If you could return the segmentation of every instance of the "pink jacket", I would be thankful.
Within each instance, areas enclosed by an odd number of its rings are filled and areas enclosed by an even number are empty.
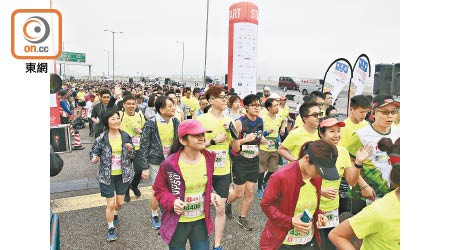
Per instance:
[[[184,201],[185,191],[185,183],[178,163],[181,150],[168,156],[161,164],[153,186],[155,198],[157,199],[164,210],[161,219],[161,226],[159,230],[159,234],[166,243],[169,244],[177,227],[180,216],[174,212],[174,201],[178,198]],[[214,171],[215,153],[211,153],[206,150],[200,151],[205,156],[208,177],[205,194],[205,219],[208,235],[212,233],[214,225],[210,213],[210,201],[211,197],[209,194],[213,191],[212,184],[212,179]]]

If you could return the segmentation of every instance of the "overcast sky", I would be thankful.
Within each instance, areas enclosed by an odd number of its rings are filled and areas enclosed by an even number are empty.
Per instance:
[[[181,75],[182,46],[175,41],[185,41],[184,75],[203,75],[206,17],[206,0],[135,1],[103,0],[53,0],[54,8],[61,11],[63,19],[63,39],[65,51],[86,53],[87,63],[93,64],[93,75],[100,75],[107,72],[107,54],[106,50],[110,50],[110,74],[112,74],[112,34],[103,29],[125,32],[115,36],[115,75],[141,74],[150,75]],[[323,78],[326,69],[333,60],[342,57],[347,58],[352,64],[361,53],[367,54],[372,63],[373,71],[375,63],[387,63],[400,62],[400,0],[318,0],[314,1],[302,0],[252,0],[259,7],[258,44],[258,75],[273,76],[285,75],[312,78]],[[228,58],[228,11],[231,4],[240,1],[230,0],[210,0],[209,13],[208,44],[207,75],[221,76],[227,72]],[[71,66],[71,70],[87,74],[87,68]]]

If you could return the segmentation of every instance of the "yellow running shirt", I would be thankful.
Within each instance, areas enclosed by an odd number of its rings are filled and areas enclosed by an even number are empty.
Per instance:
[[[311,134],[306,131],[303,126],[291,131],[281,145],[289,150],[291,155],[297,159],[298,159],[299,154],[302,146],[305,142],[318,140],[321,138],[319,138],[317,130],[316,130]]]
[[[280,115],[283,120],[284,120],[288,117],[290,112],[290,108],[286,105],[285,106],[283,109],[280,105],[280,109],[278,115]]]
[[[333,187],[339,189],[341,180],[344,174],[344,170],[352,165],[349,153],[344,147],[338,145],[337,147],[338,153],[338,157],[336,163],[336,167],[338,171],[339,175],[339,180],[331,181],[323,179],[322,182],[322,189],[327,188]],[[337,194],[334,200],[329,199],[322,195],[321,197],[320,208],[323,212],[328,212],[338,208],[339,206],[339,194]]]
[[[268,113],[268,111],[265,107],[261,107],[260,110],[259,114],[257,115],[260,117],[261,117],[266,114]]]
[[[261,143],[260,145],[260,149],[265,151],[268,152],[273,152],[277,151],[278,146],[277,148],[279,130],[281,126],[283,119],[282,117],[277,114],[272,118],[267,113],[261,116],[259,116],[263,119],[263,123],[264,127],[263,130],[266,131],[273,128],[274,132],[264,137],[268,140],[268,141],[267,145]]]
[[[348,220],[355,234],[359,239],[363,239],[363,243],[360,250],[370,250],[374,249],[391,250],[400,250],[400,202],[394,190],[385,195],[383,198],[377,200],[357,214]]]
[[[294,129],[295,127],[298,128],[303,127],[304,123],[300,115],[299,114],[296,118],[294,125]]]
[[[185,104],[186,105],[187,115],[188,116],[192,116],[192,113],[196,111],[199,107],[198,100],[194,98],[196,97],[191,96],[189,99],[184,96],[183,98],[182,96],[181,102]]]
[[[121,121],[120,129],[124,131],[129,134],[132,139],[133,145],[135,150],[139,150],[140,148],[140,142],[141,134],[136,133],[134,129],[137,128],[142,129],[143,128],[145,123],[145,119],[141,112],[137,112],[132,116],[127,115],[125,112],[119,111],[120,115]]]
[[[122,173],[121,161],[122,147],[122,139],[120,134],[117,138],[113,138],[109,137],[109,142],[111,146],[112,150],[111,169],[111,175],[121,175]]]
[[[85,92],[83,91],[81,91],[77,93],[78,102],[84,102],[85,100],[84,101],[85,97]]]
[[[317,193],[316,189],[312,183],[308,180],[304,180],[305,184],[301,187],[295,210],[294,215],[295,216],[299,214],[303,214],[304,210],[308,209],[312,217],[316,211],[317,205]],[[313,237],[313,229],[315,225],[313,224],[310,229],[306,234],[301,234],[294,228],[289,231],[286,236],[282,244],[291,245],[296,245],[301,244],[303,245],[311,241]]]
[[[233,125],[236,126],[232,118],[225,115],[222,120],[217,118],[211,113],[205,113],[196,118],[204,127],[206,129],[213,131],[210,133],[205,133],[206,141],[213,139],[220,133],[224,133],[228,136],[227,140],[221,143],[217,143],[216,145],[210,145],[207,149],[208,151],[216,153],[216,158],[214,166],[215,168],[214,175],[225,175],[230,174],[230,162],[229,151],[230,143],[232,139],[231,133],[224,128],[224,123],[228,123],[233,122]]]
[[[191,165],[187,164],[180,160],[178,162],[185,184],[186,188],[184,202],[188,204],[184,209],[184,214],[180,216],[179,222],[191,222],[199,220],[205,218],[204,208],[205,204],[205,193],[207,181],[208,177],[207,178],[206,162],[205,158],[202,154],[201,160],[197,164]]]
[[[162,144],[164,157],[165,157],[166,159],[170,152],[170,149],[173,143],[174,132],[174,128],[172,119],[170,119],[168,123],[161,123],[157,118],[157,124],[159,136]]]
[[[358,124],[353,123],[350,118],[348,118],[343,122],[347,125],[346,126],[341,128],[341,139],[339,143],[339,145],[341,145],[348,149],[348,144],[350,139],[352,135],[355,131],[360,129],[368,125],[368,122],[365,120],[361,122]]]

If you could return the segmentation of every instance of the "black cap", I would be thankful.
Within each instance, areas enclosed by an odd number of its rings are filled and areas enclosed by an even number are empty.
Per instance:
[[[396,102],[393,97],[389,95],[378,95],[374,97],[372,107],[374,109],[384,106],[391,103],[395,105],[396,106],[400,106],[400,104],[397,100]]]
[[[339,174],[336,167],[336,161],[338,156],[336,147],[327,142],[323,140],[317,140],[310,144],[307,149],[307,152],[311,160],[316,167],[318,172],[321,177],[327,180],[339,180]],[[320,151],[320,157],[316,156],[313,151]]]

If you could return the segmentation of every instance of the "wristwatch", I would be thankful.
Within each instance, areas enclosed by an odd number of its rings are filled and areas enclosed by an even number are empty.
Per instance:
[[[210,142],[211,145],[216,145],[216,143],[214,139],[211,139]]]
[[[355,167],[361,169],[363,168],[363,165],[360,165],[356,164],[356,161],[355,163]]]

